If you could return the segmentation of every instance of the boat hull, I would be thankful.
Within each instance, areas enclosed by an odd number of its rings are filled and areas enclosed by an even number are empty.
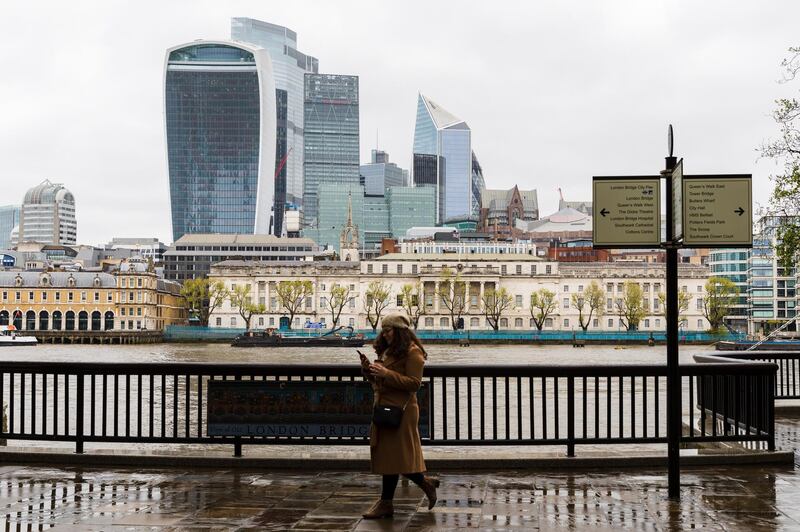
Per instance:
[[[366,343],[364,339],[351,338],[319,337],[289,337],[267,336],[239,336],[232,342],[231,346],[236,347],[361,347]]]
[[[35,339],[26,339],[23,341],[17,339],[11,340],[6,340],[0,339],[0,347],[8,347],[31,346],[36,346],[39,342]]]

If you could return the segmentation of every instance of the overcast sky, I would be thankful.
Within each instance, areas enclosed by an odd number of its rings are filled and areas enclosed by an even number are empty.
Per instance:
[[[0,13],[0,204],[20,203],[25,190],[46,178],[65,184],[76,195],[79,243],[99,244],[115,236],[158,237],[169,244],[171,236],[162,111],[162,82],[165,48],[199,38],[229,38],[230,17],[247,16],[286,26],[298,32],[299,50],[319,58],[321,72],[360,76],[362,161],[367,161],[379,131],[380,146],[403,168],[409,167],[418,90],[471,125],[473,148],[482,164],[488,188],[537,188],[542,216],[556,210],[560,185],[567,200],[591,200],[591,175],[655,174],[664,165],[667,123],[675,124],[676,154],[685,158],[684,173],[753,173],[755,201],[766,202],[775,163],[758,159],[757,147],[777,132],[770,115],[775,98],[797,94],[800,83],[780,84],[780,62],[789,46],[800,44],[798,0],[761,2],[660,1],[603,2],[327,1],[59,1],[3,0]]]

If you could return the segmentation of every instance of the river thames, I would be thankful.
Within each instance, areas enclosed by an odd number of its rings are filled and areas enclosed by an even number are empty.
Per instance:
[[[358,364],[357,352],[351,348],[235,348],[225,344],[179,344],[166,343],[134,345],[75,345],[43,344],[33,347],[11,347],[0,350],[2,360],[70,362],[208,362],[302,364]],[[426,346],[429,356],[428,364],[540,364],[544,365],[579,364],[666,364],[666,347],[662,345],[651,347],[640,345],[619,346],[599,345],[588,345],[584,348],[574,348],[568,345],[473,345],[469,347],[436,344]],[[687,345],[680,348],[682,363],[692,363],[692,355],[713,352],[713,346]],[[373,352],[368,343],[361,350],[369,355]]]

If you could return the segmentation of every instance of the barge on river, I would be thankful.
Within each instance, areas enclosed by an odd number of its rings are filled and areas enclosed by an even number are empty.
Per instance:
[[[231,344],[234,347],[362,347],[365,342],[363,335],[353,333],[352,327],[340,327],[322,335],[314,336],[286,336],[272,329],[268,329],[264,331],[249,331],[236,337]]]
[[[0,326],[0,347],[11,346],[34,346],[38,344],[38,342],[36,338],[32,336],[26,336],[18,334],[16,327],[13,325]]]

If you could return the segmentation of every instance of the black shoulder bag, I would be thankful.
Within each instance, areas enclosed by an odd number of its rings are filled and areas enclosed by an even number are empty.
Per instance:
[[[408,400],[403,407],[388,405],[377,405],[374,407],[372,419],[373,424],[379,427],[392,428],[397,428],[400,426],[405,408],[408,403]]]

